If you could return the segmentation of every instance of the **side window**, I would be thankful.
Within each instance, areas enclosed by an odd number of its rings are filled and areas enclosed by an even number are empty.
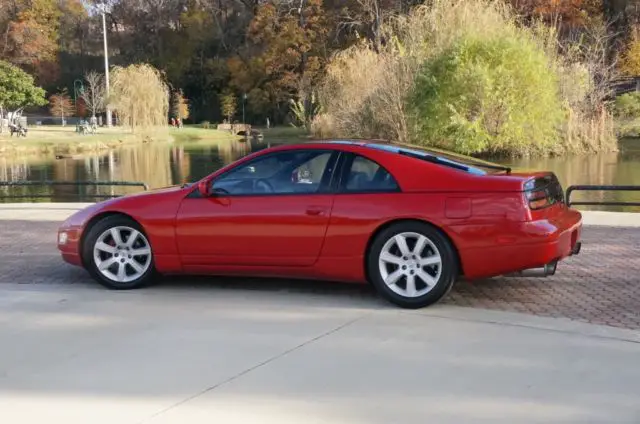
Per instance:
[[[376,163],[368,159],[361,156],[355,156],[352,161],[349,169],[344,187],[346,192],[388,192],[398,190],[398,186],[392,175],[385,169]]]
[[[322,189],[325,176],[328,172],[327,168],[331,161],[332,151],[303,150],[275,153],[240,166],[214,180],[212,189],[219,193],[235,195],[271,194],[317,193]]]

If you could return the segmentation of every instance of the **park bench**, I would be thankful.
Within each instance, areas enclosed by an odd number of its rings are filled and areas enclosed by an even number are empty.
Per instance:
[[[76,127],[76,132],[77,132],[81,134],[95,134],[97,131],[97,126],[94,124],[90,124],[86,121],[83,120],[79,122],[79,123]]]
[[[28,129],[19,124],[18,125],[11,123],[9,125],[10,136],[13,137],[14,133],[17,134],[17,138],[21,136],[26,137]]]

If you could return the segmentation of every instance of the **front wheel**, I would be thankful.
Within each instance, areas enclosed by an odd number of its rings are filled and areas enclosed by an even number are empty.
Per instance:
[[[387,300],[404,308],[421,308],[437,302],[448,293],[457,277],[458,265],[451,243],[435,228],[426,224],[415,222],[406,222],[393,225],[384,230],[375,238],[368,255],[367,264],[369,277],[376,290]]]
[[[143,230],[137,222],[125,216],[114,215],[101,220],[90,229],[83,245],[83,256],[85,265],[90,274],[101,284],[111,289],[135,289],[148,284],[153,276],[154,269],[153,256],[151,246]]]

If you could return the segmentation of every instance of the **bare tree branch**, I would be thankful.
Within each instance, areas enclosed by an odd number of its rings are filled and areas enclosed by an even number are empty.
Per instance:
[[[96,113],[102,112],[105,107],[105,88],[103,75],[92,71],[85,75],[85,79],[87,83],[87,89],[82,93],[81,97],[84,101],[88,109],[93,113],[91,115],[95,117]]]

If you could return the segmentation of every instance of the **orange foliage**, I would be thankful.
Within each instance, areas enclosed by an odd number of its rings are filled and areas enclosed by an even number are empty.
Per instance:
[[[511,2],[518,12],[527,17],[539,17],[548,22],[558,20],[564,25],[571,27],[583,26],[587,25],[589,18],[600,14],[601,5],[601,1],[597,0],[511,0]]]
[[[3,31],[3,37],[0,41],[0,48],[3,59],[21,67],[31,73],[35,74],[38,83],[49,83],[58,78],[57,54],[58,53],[60,6],[65,1],[59,2],[55,0],[16,0],[14,4],[13,14],[6,15],[5,21],[0,23],[0,27]]]
[[[75,113],[74,103],[70,96],[68,95],[66,89],[61,92],[53,95],[49,97],[50,103],[50,112],[53,116],[58,117],[64,119],[71,116]]]
[[[42,61],[47,61],[55,58],[55,54],[57,50],[57,44],[48,35],[48,30],[44,25],[30,19],[24,21],[12,22],[9,24],[8,35],[8,49],[11,53],[12,63],[23,65],[34,65]]]

